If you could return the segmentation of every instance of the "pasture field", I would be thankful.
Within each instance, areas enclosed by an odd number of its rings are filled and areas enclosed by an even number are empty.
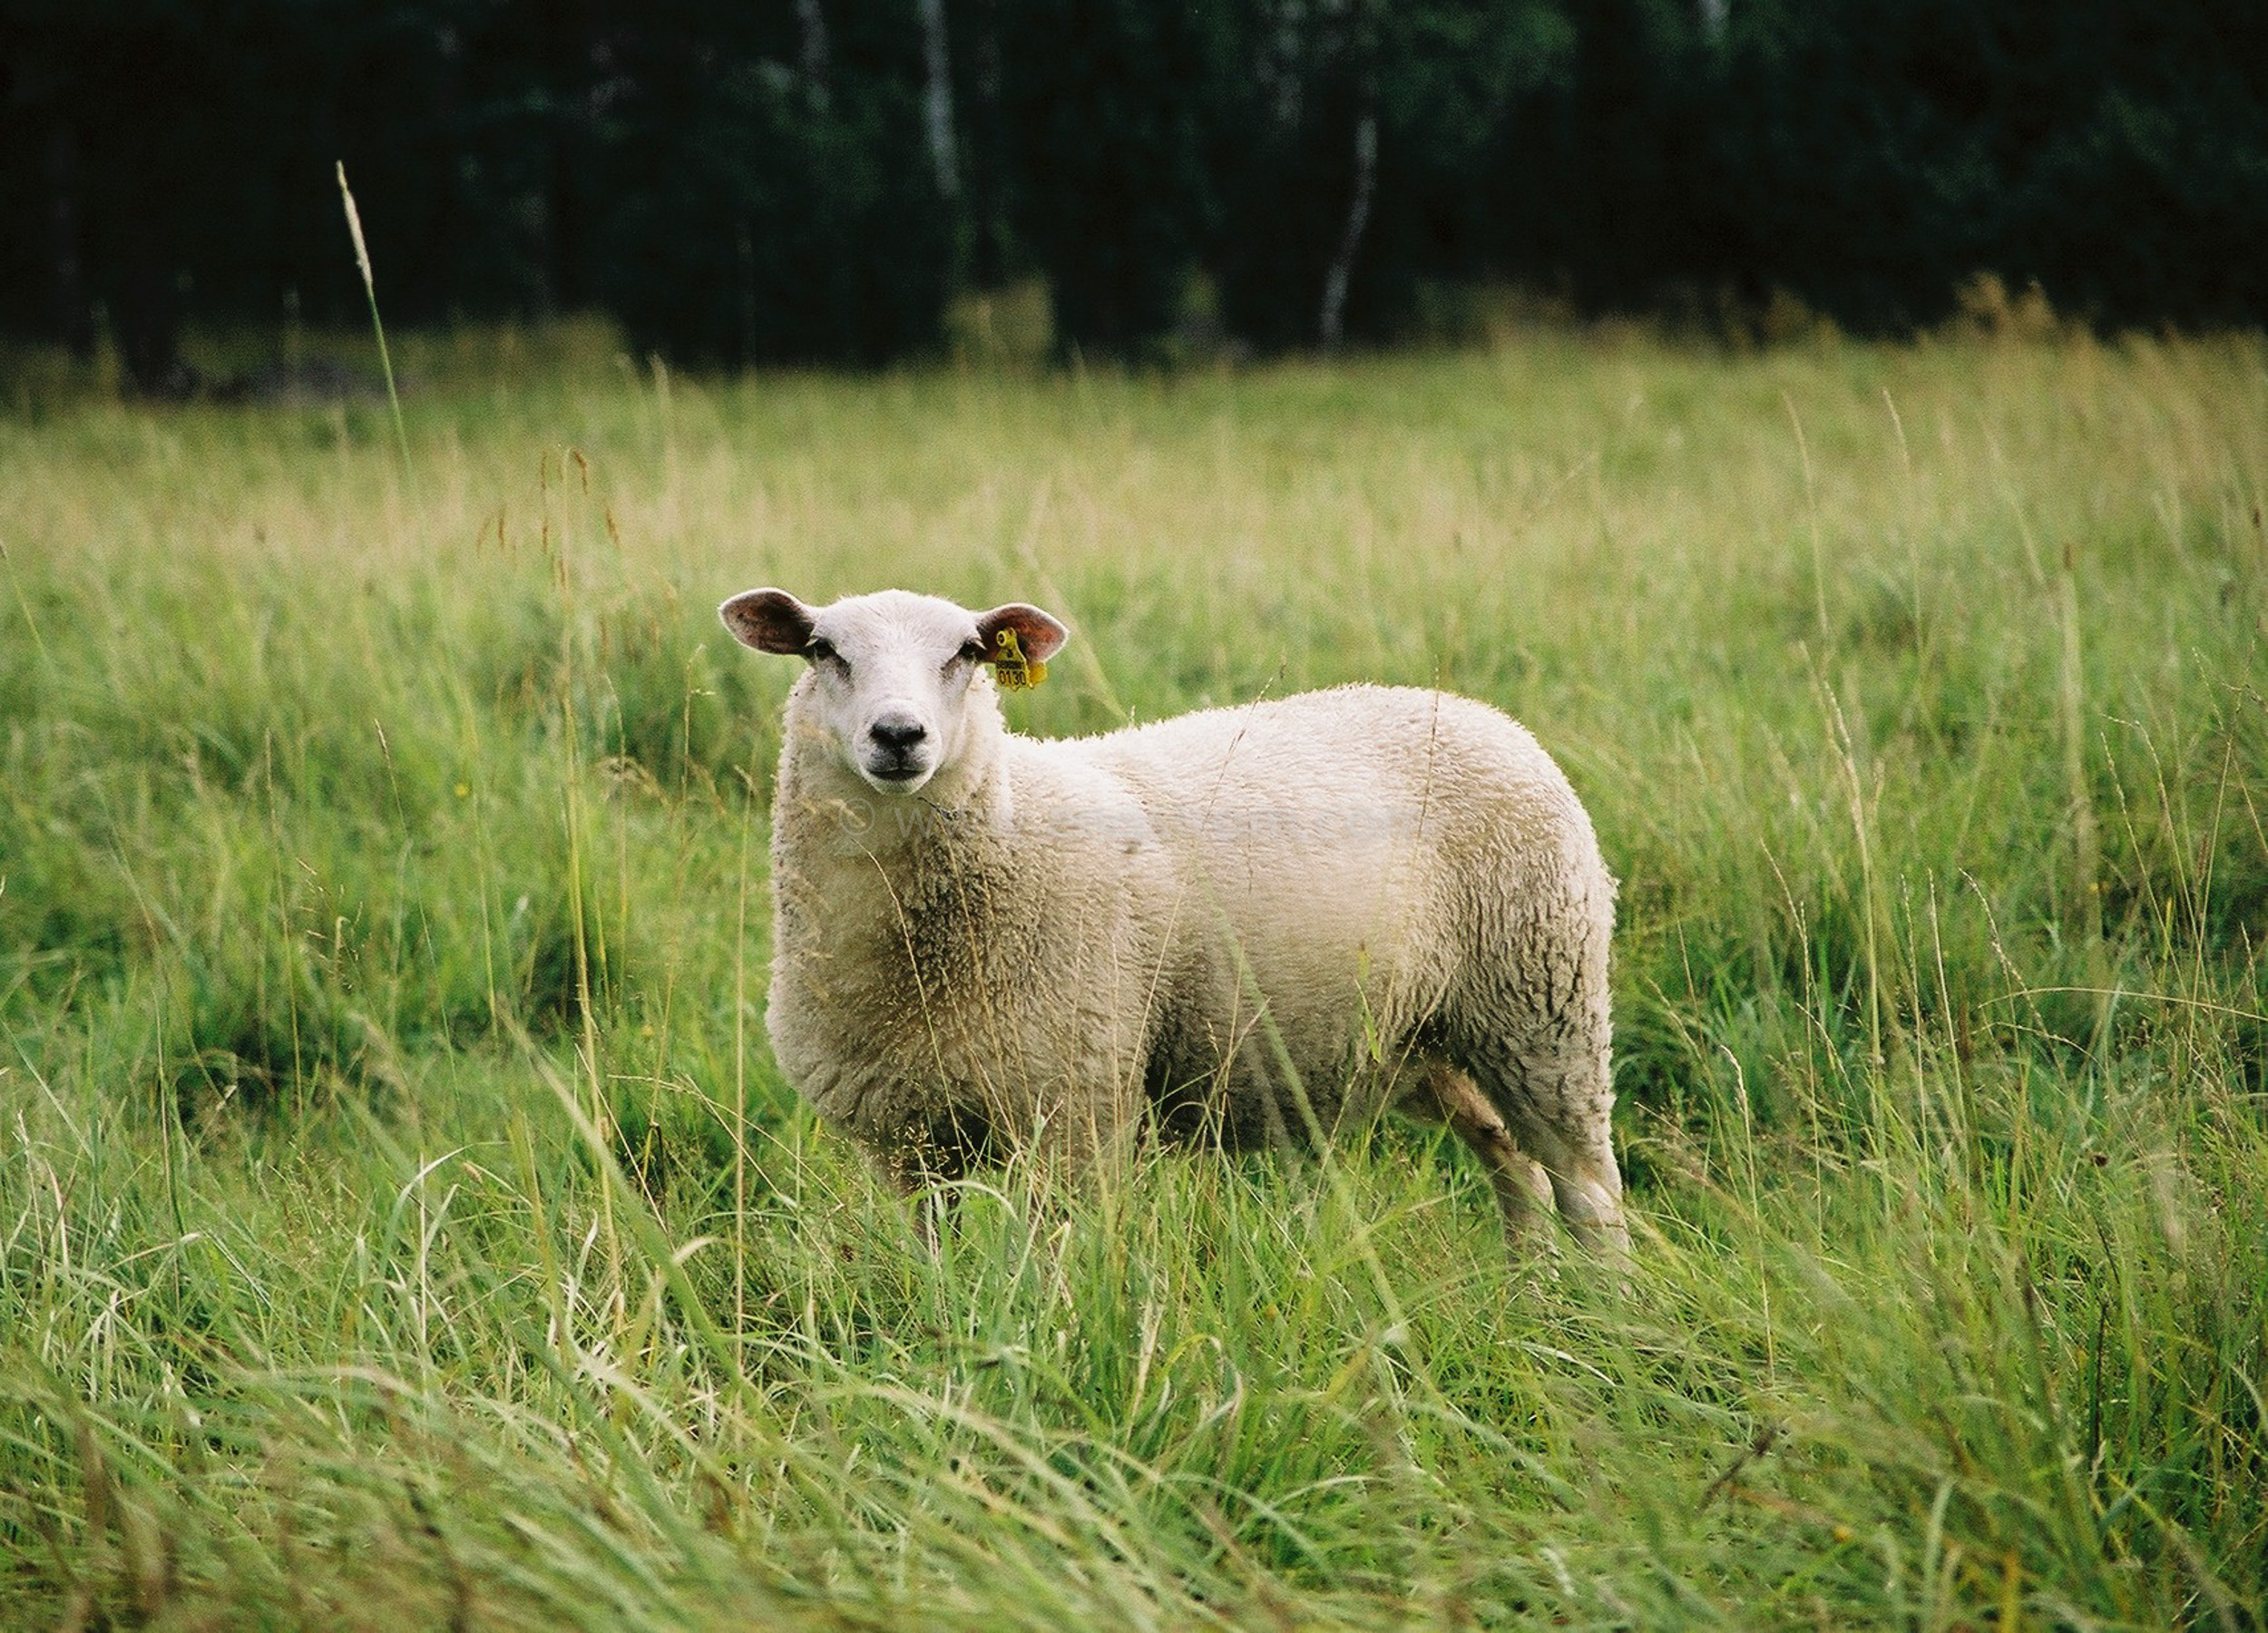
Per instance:
[[[2268,1604],[2268,341],[2044,337],[1699,352],[1633,333],[1550,331],[1467,352],[1142,377],[1005,371],[695,381],[509,336],[405,343],[407,468],[384,404],[142,411],[21,396],[0,427],[0,1620],[12,1627],[1099,1628],[1542,1627],[2262,1628]],[[1553,1247],[1508,1265],[1482,1176],[1442,1138],[1394,1123],[1327,1159],[1149,1159],[1122,1188],[1038,1198],[1014,1170],[973,1191],[934,1258],[861,1161],[796,1108],[763,1041],[767,784],[791,664],[732,648],[712,608],[764,582],[816,599],[889,584],[1050,606],[1078,631],[1046,687],[1007,701],[1019,728],[1060,734],[1353,679],[1444,685],[1499,703],[1534,728],[1584,795],[1620,880],[1617,1110],[1638,1251],[1627,1292]]]

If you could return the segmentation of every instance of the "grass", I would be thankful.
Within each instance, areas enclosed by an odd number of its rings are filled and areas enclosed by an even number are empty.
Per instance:
[[[1586,1626],[2260,1627],[2268,1619],[2268,833],[2267,348],[2261,340],[1973,339],[1709,355],[1632,335],[1556,332],[1468,353],[1152,378],[971,372],[690,382],[546,338],[411,337],[402,348],[413,504],[390,420],[372,406],[145,413],[22,392],[0,437],[0,1624],[38,1626],[1062,1628]],[[1016,723],[1055,734],[1356,678],[1449,685],[1510,708],[1562,758],[1624,883],[1617,982],[1619,1119],[1640,1247],[1628,1297],[1561,1255],[1505,1264],[1482,1176],[1434,1136],[1391,1124],[1334,1162],[1158,1160],[1116,1192],[1038,1201],[1015,1170],[988,1179],[934,1260],[861,1163],[796,1107],[762,1041],[767,779],[788,668],[731,649],[712,606],[758,582],[819,597],[891,582],[1050,605],[1079,635]]]

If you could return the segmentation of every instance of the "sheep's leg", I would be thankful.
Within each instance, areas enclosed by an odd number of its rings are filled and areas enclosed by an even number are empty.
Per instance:
[[[1046,1189],[1099,1180],[1109,1186],[1128,1169],[1139,1124],[1130,1095],[1114,1088],[1057,1104],[1042,1116],[1025,1141],[1025,1156],[1032,1174]]]
[[[961,1188],[956,1183],[982,1163],[993,1142],[992,1116],[966,1102],[945,1109],[926,1122],[899,1129],[895,1138],[886,1141],[863,1140],[872,1161],[904,1206],[919,1239],[934,1255],[939,1252],[941,1231],[950,1226],[960,1201]]]
[[[957,1194],[952,1188],[937,1184],[940,1176],[915,1150],[892,1149],[869,1152],[875,1169],[890,1185],[905,1212],[916,1238],[934,1259],[941,1253],[941,1227],[953,1211]]]
[[[1481,1162],[1496,1198],[1508,1246],[1518,1249],[1538,1208],[1550,1206],[1553,1193],[1546,1169],[1519,1148],[1502,1120],[1469,1078],[1449,1067],[1430,1068],[1421,1087],[1402,1102],[1402,1110],[1447,1124]]]
[[[1621,1206],[1622,1182],[1611,1144],[1608,1117],[1613,1097],[1607,1084],[1604,1051],[1578,1046],[1525,1055],[1491,1051],[1474,1072],[1490,1104],[1499,1112],[1520,1149],[1531,1155],[1544,1169],[1559,1215],[1580,1244],[1616,1263],[1627,1261],[1630,1238]]]
[[[1546,1144],[1543,1163],[1559,1215],[1579,1243],[1617,1264],[1628,1263],[1631,1237],[1621,1207],[1622,1183],[1604,1123],[1596,1129],[1583,1130],[1571,1139],[1556,1139]]]

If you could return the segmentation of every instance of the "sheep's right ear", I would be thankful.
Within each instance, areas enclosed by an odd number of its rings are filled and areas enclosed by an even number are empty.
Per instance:
[[[1012,631],[1017,636],[1022,658],[1033,662],[1043,662],[1056,654],[1068,640],[1070,631],[1060,620],[1035,606],[1018,602],[996,607],[978,616],[978,631],[989,652],[985,661],[997,661],[1000,651],[1000,637],[1002,631]]]
[[[756,650],[784,655],[801,655],[810,644],[815,613],[789,592],[771,587],[747,591],[726,601],[719,609],[722,621],[737,640]]]

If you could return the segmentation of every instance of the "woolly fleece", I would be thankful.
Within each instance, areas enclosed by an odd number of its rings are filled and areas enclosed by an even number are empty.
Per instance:
[[[821,654],[790,692],[774,810],[775,951],[767,1021],[777,1061],[797,1090],[908,1188],[1015,1146],[1081,1166],[1148,1124],[1168,1139],[1299,1144],[1394,1108],[1452,1125],[1487,1163],[1510,1232],[1545,1186],[1579,1237],[1618,1253],[1628,1244],[1609,1131],[1608,953],[1615,889],[1585,812],[1560,770],[1525,728],[1487,704],[1436,691],[1359,685],[1200,713],[1087,738],[1039,741],[1007,731],[986,664],[965,661],[983,620],[1042,613],[1021,607],[982,615],[896,591],[811,610],[774,591],[726,603],[736,635],[772,651],[817,639]],[[915,793],[898,794],[872,769],[893,730],[933,755]],[[788,634],[754,627],[786,605]],[[1051,619],[1036,634],[1051,652],[1064,633]]]

